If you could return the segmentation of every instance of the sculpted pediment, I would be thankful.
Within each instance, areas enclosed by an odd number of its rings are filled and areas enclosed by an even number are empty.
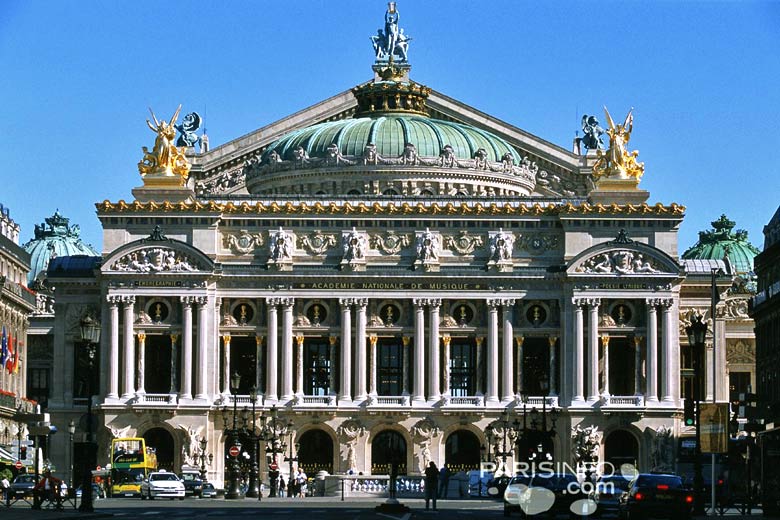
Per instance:
[[[157,227],[149,237],[129,243],[115,250],[103,263],[102,271],[113,273],[128,273],[151,274],[173,273],[180,274],[211,272],[213,268],[213,262],[199,250],[182,241],[166,238]]]
[[[573,259],[566,271],[571,275],[638,276],[679,275],[682,267],[671,257],[662,251],[651,246],[628,239],[622,229],[616,240],[595,246],[588,249]]]

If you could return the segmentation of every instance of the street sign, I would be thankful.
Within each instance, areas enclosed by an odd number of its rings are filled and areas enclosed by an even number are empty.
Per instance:
[[[728,425],[729,415],[728,403],[700,403],[701,453],[728,453]]]
[[[96,468],[97,471],[100,471],[102,468],[99,464]]]
[[[14,466],[16,468],[14,469],[21,470],[23,466],[23,465],[21,461],[17,460]]]
[[[239,447],[234,445],[229,448],[229,455],[232,457],[238,457],[238,456],[240,452]]]

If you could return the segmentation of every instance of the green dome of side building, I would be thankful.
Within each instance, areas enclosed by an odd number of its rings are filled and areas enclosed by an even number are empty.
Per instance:
[[[738,229],[733,231],[736,222],[729,220],[724,213],[718,220],[711,222],[713,229],[699,232],[699,239],[696,244],[685,251],[682,256],[683,259],[729,260],[735,274],[745,274],[752,273],[754,268],[754,259],[760,252],[754,245],[749,242],[747,231]]]

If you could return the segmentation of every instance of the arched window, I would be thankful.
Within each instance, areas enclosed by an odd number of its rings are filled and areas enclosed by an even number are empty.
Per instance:
[[[317,429],[313,429],[302,434],[298,441],[300,445],[298,453],[298,464],[308,476],[313,476],[320,471],[326,471],[333,474],[333,456],[334,450],[332,438],[325,431]]]
[[[371,450],[372,456],[372,464],[371,473],[375,475],[389,474],[392,463],[397,464],[397,471],[399,475],[406,474],[407,450],[406,441],[400,433],[392,430],[384,430],[375,436],[372,442]]]
[[[480,442],[476,435],[470,431],[461,429],[457,430],[447,437],[445,448],[445,462],[452,473],[479,469],[480,459]]]

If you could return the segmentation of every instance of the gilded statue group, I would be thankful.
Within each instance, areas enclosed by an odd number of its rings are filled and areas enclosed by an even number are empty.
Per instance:
[[[606,107],[605,111],[608,127],[606,132],[598,125],[598,121],[592,116],[583,118],[583,128],[585,135],[583,142],[586,147],[596,150],[598,157],[593,167],[593,174],[595,180],[604,177],[622,179],[633,179],[637,181],[641,178],[644,172],[644,164],[637,161],[638,151],[628,152],[627,147],[633,128],[633,109],[629,111],[623,123],[616,125]],[[605,152],[600,145],[602,132],[609,136],[609,147]]]
[[[182,185],[186,180],[191,166],[185,156],[185,147],[179,148],[173,143],[176,135],[176,120],[181,109],[180,104],[169,122],[165,120],[158,120],[153,111],[150,110],[154,124],[147,119],[147,124],[152,131],[156,133],[156,137],[151,153],[146,146],[142,147],[143,153],[143,159],[137,164],[142,177],[150,174],[166,176],[180,176]]]

